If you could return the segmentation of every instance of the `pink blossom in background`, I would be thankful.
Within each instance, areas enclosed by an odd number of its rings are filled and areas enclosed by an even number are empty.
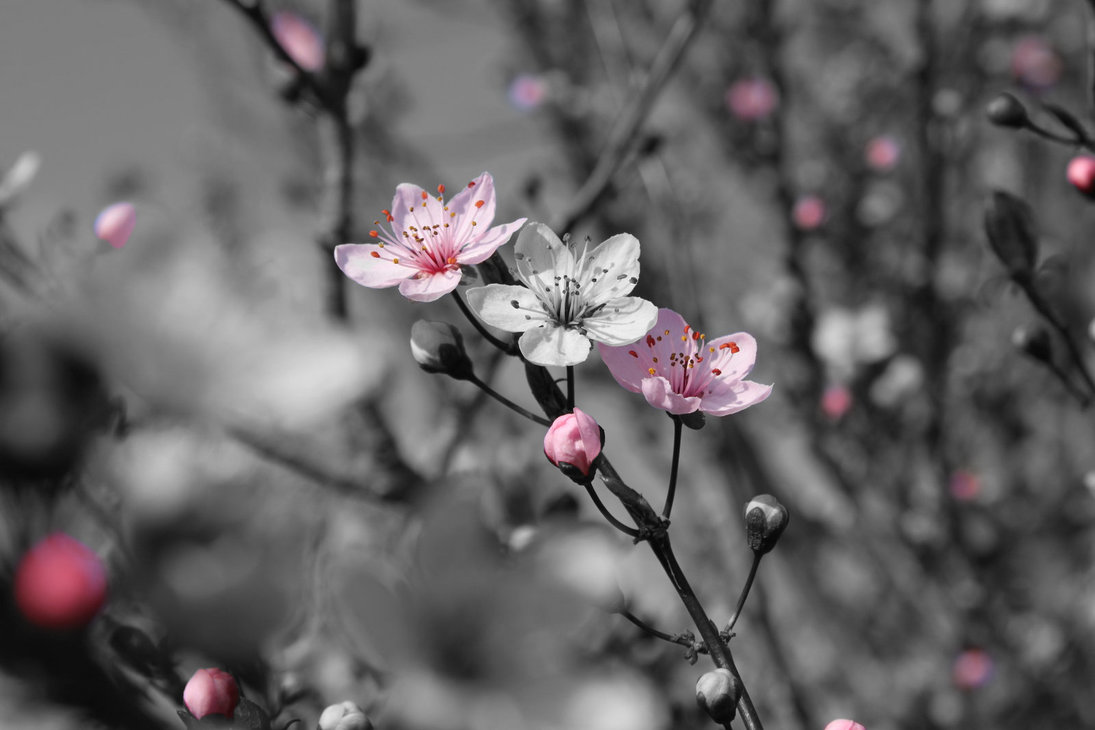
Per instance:
[[[515,77],[511,82],[508,88],[507,95],[510,104],[517,109],[523,111],[530,111],[540,106],[548,96],[548,84],[541,76],[530,74],[522,74]]]
[[[286,11],[279,11],[271,18],[271,31],[280,45],[293,60],[305,71],[314,72],[319,71],[325,64],[325,44],[322,34],[310,23],[294,13]]]
[[[865,150],[865,159],[868,166],[878,172],[888,172],[895,168],[901,158],[901,145],[892,137],[884,135],[870,139]]]
[[[584,475],[588,476],[593,462],[601,452],[600,427],[593,418],[579,409],[574,407],[573,413],[565,414],[555,419],[544,438],[544,452],[551,463],[557,466],[561,463],[568,463],[575,467]]]
[[[757,344],[752,336],[743,332],[725,336],[707,342],[705,335],[692,329],[678,313],[662,307],[653,329],[641,340],[631,345],[613,347],[598,343],[602,358],[619,385],[632,392],[642,393],[649,404],[673,414],[683,414],[701,411],[714,417],[732,414],[767,399],[773,387],[745,380],[756,362]]]
[[[977,498],[981,491],[981,485],[980,480],[977,475],[969,471],[959,469],[954,472],[950,477],[948,486],[951,496],[955,499],[961,501],[971,501]]]
[[[734,82],[727,91],[725,97],[725,103],[730,112],[736,117],[744,121],[755,121],[763,119],[771,115],[778,105],[778,95],[775,87],[767,78],[745,78]]]
[[[1041,36],[1029,35],[1020,39],[1013,49],[1011,61],[1011,70],[1016,79],[1027,86],[1036,89],[1045,89],[1057,83],[1063,70],[1063,64],[1057,52]]]
[[[76,629],[87,625],[97,614],[105,602],[107,593],[107,571],[98,555],[84,544],[63,533],[54,533],[40,541],[25,554],[18,565],[14,580],[14,588],[16,604],[26,619],[39,627],[56,630]]]
[[[838,421],[851,409],[853,398],[851,391],[844,385],[838,383],[827,387],[822,394],[820,404],[823,414],[831,421]]]
[[[827,209],[823,200],[815,195],[805,195],[796,200],[792,210],[792,221],[797,228],[804,231],[811,231],[821,227],[827,216]]]
[[[994,671],[994,665],[987,652],[980,649],[968,649],[959,654],[953,666],[952,673],[952,679],[955,686],[963,690],[971,690],[985,686],[992,678]]]
[[[1086,195],[1095,195],[1095,156],[1087,155],[1080,155],[1071,159],[1068,165],[1066,174],[1068,180],[1077,190]]]
[[[134,206],[127,202],[120,202],[109,206],[101,211],[94,222],[94,229],[95,235],[117,249],[123,248],[132,234],[136,220],[136,214]]]
[[[825,730],[865,730],[865,727],[861,724],[851,720],[845,719],[837,719],[830,722],[826,725]]]
[[[432,195],[416,185],[405,183],[398,186],[390,210],[381,211],[391,229],[382,228],[379,220],[374,222],[380,229],[369,233],[376,243],[338,245],[334,252],[336,263],[347,276],[363,286],[374,288],[398,286],[401,294],[411,300],[423,302],[434,301],[455,289],[462,276],[461,266],[483,263],[527,221],[524,217],[500,226],[490,227],[495,215],[495,191],[491,174],[484,172],[446,203],[443,198],[444,186],[439,186],[437,196]]]
[[[218,668],[198,669],[185,686],[183,694],[184,703],[187,709],[195,718],[200,719],[209,715],[222,715],[231,719],[239,702],[239,689],[236,681],[232,675]]]

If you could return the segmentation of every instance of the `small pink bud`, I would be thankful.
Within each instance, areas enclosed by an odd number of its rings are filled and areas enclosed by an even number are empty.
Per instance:
[[[792,212],[792,219],[795,226],[804,231],[810,231],[819,228],[825,220],[827,213],[826,206],[823,200],[814,194],[800,197],[795,203]]]
[[[901,156],[901,149],[899,144],[894,138],[887,136],[880,136],[872,139],[867,144],[865,152],[866,162],[871,169],[880,172],[887,172],[895,168]]]
[[[1012,73],[1022,84],[1037,89],[1045,89],[1056,84],[1063,70],[1063,63],[1054,49],[1041,36],[1029,35],[1019,40],[1012,53]]]
[[[541,76],[529,74],[522,74],[515,77],[510,84],[507,94],[510,104],[515,108],[521,111],[530,111],[540,106],[548,96],[548,85]]]
[[[200,719],[208,715],[222,715],[232,719],[240,698],[238,685],[232,675],[218,668],[198,669],[185,686],[183,697],[187,709],[195,718]]]
[[[778,95],[774,86],[769,80],[762,78],[740,79],[733,83],[726,92],[725,99],[726,106],[735,117],[744,121],[755,121],[763,119],[771,115],[778,105]]]
[[[45,629],[62,630],[80,628],[89,624],[105,603],[107,591],[107,575],[105,567],[96,553],[82,543],[63,533],[53,533],[39,542],[24,555],[17,568],[14,587],[16,603],[24,616],[32,623]]]
[[[1079,191],[1086,196],[1095,197],[1095,156],[1087,155],[1079,155],[1070,161],[1067,168],[1067,177],[1069,182]]]
[[[134,228],[136,220],[135,207],[129,202],[120,202],[109,206],[101,211],[94,222],[94,232],[97,237],[107,242],[113,247],[119,249],[125,246]]]
[[[967,502],[976,499],[981,490],[981,482],[977,475],[971,472],[960,469],[954,472],[950,477],[948,486],[951,496],[957,500]]]
[[[281,11],[275,13],[271,21],[271,30],[280,45],[293,60],[305,71],[314,72],[319,71],[325,63],[325,42],[319,31],[307,21],[292,12]]]
[[[865,730],[865,727],[861,724],[851,720],[845,719],[836,719],[826,725],[825,730]]]
[[[972,690],[984,686],[991,680],[994,669],[992,660],[985,651],[978,649],[969,649],[960,653],[955,661],[952,672],[952,678],[956,687],[963,690]]]
[[[576,407],[573,412],[562,415],[555,420],[548,430],[544,440],[544,453],[554,465],[561,467],[568,465],[585,477],[589,477],[591,465],[601,451],[601,440],[600,427],[593,418]]]
[[[821,399],[821,410],[830,421],[839,421],[851,408],[853,400],[851,392],[846,386],[837,384],[828,386],[823,393]]]

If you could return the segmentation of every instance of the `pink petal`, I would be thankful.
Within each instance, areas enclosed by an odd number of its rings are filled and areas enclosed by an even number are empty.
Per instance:
[[[485,172],[466,186],[448,203],[449,213],[456,213],[453,221],[457,228],[453,233],[456,242],[474,242],[486,236],[495,215],[495,191],[491,175]],[[482,200],[482,206],[475,205]],[[473,220],[476,225],[472,225]]]
[[[772,391],[773,386],[760,384],[750,381],[739,381],[731,386],[721,388],[716,386],[713,391],[703,396],[702,405],[698,408],[703,412],[713,416],[724,416],[739,412],[766,399]]]
[[[411,267],[393,263],[390,259],[373,257],[371,253],[380,251],[379,245],[371,244],[344,244],[336,246],[334,254],[336,263],[345,275],[361,285],[372,288],[384,288],[393,286],[414,275],[416,271]]]
[[[597,346],[603,361],[617,382],[626,389],[636,393],[641,392],[641,384],[643,379],[649,377],[649,374],[636,357],[628,353],[635,348],[631,346],[612,347],[597,342]]]
[[[693,412],[701,408],[701,399],[697,397],[684,397],[673,391],[668,380],[662,376],[646,377],[641,384],[641,390],[648,403],[653,406],[673,414],[683,414]]]
[[[461,279],[461,271],[448,269],[436,274],[426,274],[404,279],[399,286],[400,293],[407,298],[415,301],[426,302],[435,301],[456,288]]]
[[[323,67],[325,59],[325,46],[323,38],[317,29],[298,15],[285,11],[276,12],[271,21],[271,30],[279,44],[296,63],[306,71],[315,72]]]
[[[135,207],[128,202],[114,203],[100,212],[94,224],[95,235],[117,249],[124,247],[132,233],[136,220]]]
[[[490,228],[481,240],[466,245],[456,258],[461,265],[471,265],[481,263],[490,257],[498,248],[506,243],[513,234],[525,224],[527,218],[521,218],[512,222]]]
[[[739,332],[714,339],[708,343],[708,347],[715,349],[715,353],[721,352],[720,345],[733,343],[738,350],[727,358],[718,360],[717,366],[722,372],[721,379],[726,382],[730,382],[741,379],[750,373],[755,365],[757,354],[757,343],[754,337],[747,333]]]
[[[424,189],[411,183],[401,183],[397,187],[394,195],[390,212],[393,218],[392,225],[397,238],[401,236],[401,232],[408,229],[410,225],[416,225],[414,218],[415,213],[424,201],[428,204],[431,197]],[[426,199],[422,198],[425,193]]]

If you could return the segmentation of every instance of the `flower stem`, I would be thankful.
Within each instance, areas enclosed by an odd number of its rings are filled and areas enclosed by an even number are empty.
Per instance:
[[[551,421],[528,410],[510,400],[496,391],[478,377],[473,374],[467,379],[472,383],[503,405],[517,413],[543,426],[551,426]]]
[[[513,354],[513,348],[512,344],[506,343],[491,334],[469,308],[457,291],[453,290],[452,296],[463,314],[475,328],[490,344],[508,354]]]
[[[625,534],[633,538],[638,537],[639,531],[626,525],[614,516],[610,512],[599,497],[591,483],[587,483],[585,486],[592,500],[598,509],[608,522]]]
[[[1025,284],[1023,288],[1031,304],[1039,313],[1059,334],[1064,341],[1067,349],[1089,392],[1095,396],[1095,380],[1089,370],[1079,348],[1064,322],[1057,315],[1038,289],[1032,284]]]
[[[763,553],[754,551],[754,556],[748,577],[739,597],[735,610],[728,622],[727,627],[723,633],[729,635],[740,616],[756,575]]]
[[[665,641],[687,647],[701,653],[707,653],[706,647],[702,645],[697,647],[695,641],[682,634],[672,635],[659,630],[651,626],[626,609],[621,609],[617,613],[645,632],[655,637]]]
[[[671,415],[674,425],[674,441],[670,476],[666,500],[662,512],[662,516],[667,519],[669,518],[672,508],[675,495],[678,472],[680,450],[682,435],[682,422],[679,416]]]
[[[574,368],[572,365],[568,365],[566,369],[567,389],[567,409],[570,413],[573,411],[575,404],[575,377]]]

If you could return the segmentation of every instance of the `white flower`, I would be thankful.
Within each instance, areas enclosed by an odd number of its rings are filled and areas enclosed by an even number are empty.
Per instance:
[[[643,299],[627,296],[638,281],[640,244],[631,234],[616,234],[589,252],[589,239],[579,251],[569,240],[563,242],[543,223],[531,223],[521,230],[515,245],[517,276],[525,286],[494,284],[467,291],[468,302],[484,322],[506,331],[523,333],[519,341],[520,350],[528,361],[542,365],[569,366],[585,361],[592,346],[591,339],[614,347],[629,344],[646,334],[658,317],[657,307]]]

